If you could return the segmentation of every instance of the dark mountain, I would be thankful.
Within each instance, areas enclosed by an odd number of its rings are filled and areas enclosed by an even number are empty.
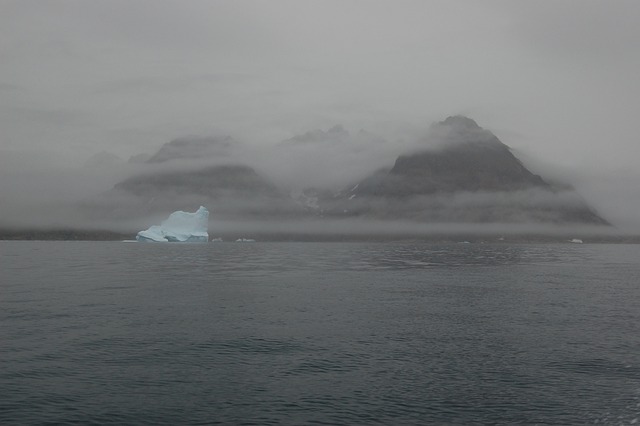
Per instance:
[[[192,137],[176,139],[162,146],[158,152],[145,161],[145,172],[131,177],[115,185],[112,191],[103,198],[107,202],[128,204],[131,208],[126,210],[128,215],[147,214],[153,211],[166,213],[189,206],[205,205],[218,216],[246,216],[283,214],[300,209],[289,197],[251,167],[241,164],[234,164],[230,156],[234,141],[231,137],[198,138]],[[153,166],[158,163],[168,163],[168,166]],[[216,164],[207,166],[208,161]],[[175,164],[175,160],[183,160]]]
[[[323,200],[320,204],[325,211],[338,215],[367,216],[382,218],[404,218],[424,221],[465,222],[525,222],[607,224],[573,190],[552,186],[541,177],[528,170],[494,134],[478,126],[474,120],[460,116],[454,116],[434,125],[431,130],[431,137],[437,141],[437,147],[399,156],[391,170],[378,172],[342,193],[340,197]]]
[[[400,156],[393,167],[385,177],[375,176],[362,182],[355,193],[359,195],[387,196],[396,197],[465,191],[510,191],[534,188],[551,189],[549,185],[539,176],[532,173],[512,154],[509,148],[490,132],[479,127],[472,119],[456,116],[437,124],[435,130],[441,138],[441,147],[435,150],[424,151]]]
[[[217,165],[190,171],[181,171],[161,172],[135,176],[115,185],[111,195],[118,199],[117,194],[121,194],[137,200],[138,214],[145,214],[154,211],[167,213],[194,205],[205,205],[219,218],[234,219],[256,217],[288,216],[299,213],[302,209],[294,203],[288,195],[282,192],[278,188],[256,172],[253,168],[243,165]]]
[[[221,165],[208,167],[192,171],[177,171],[135,176],[115,185],[115,190],[123,190],[139,196],[154,197],[172,194],[176,195],[183,194],[199,195],[214,198],[233,193],[245,196],[280,196],[278,189],[259,175],[250,167],[242,165]]]
[[[218,136],[214,137],[188,137],[175,139],[161,147],[156,154],[152,155],[145,163],[151,164],[169,162],[173,160],[198,160],[197,164],[206,164],[207,160],[215,161],[216,165],[203,166],[199,168],[173,169],[160,168],[155,171],[131,177],[115,185],[114,189],[145,198],[162,198],[188,196],[199,196],[214,200],[219,198],[232,196],[237,197],[282,197],[280,191],[251,167],[240,164],[233,164],[229,156],[235,142],[230,136]]]

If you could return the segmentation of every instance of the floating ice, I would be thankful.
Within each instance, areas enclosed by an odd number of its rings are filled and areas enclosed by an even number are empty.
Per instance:
[[[238,238],[236,241],[237,242],[255,242],[255,239]]]
[[[570,242],[576,244],[582,244],[583,242],[583,240],[575,238],[569,241]]]
[[[148,229],[137,233],[136,240],[142,242],[208,242],[208,221],[209,213],[207,209],[201,206],[196,212],[192,213],[181,211],[177,211],[173,213],[164,221],[159,225],[153,225]]]

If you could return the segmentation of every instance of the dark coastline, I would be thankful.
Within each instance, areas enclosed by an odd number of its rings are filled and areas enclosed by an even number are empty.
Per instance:
[[[249,233],[230,232],[212,234],[210,238],[222,238],[224,242],[232,242],[240,238],[250,238],[260,242],[411,242],[444,243],[459,243],[463,242],[476,243],[569,243],[574,238],[578,238],[585,243],[618,244],[640,244],[640,235],[596,234],[592,235],[586,234],[579,235],[569,234],[480,234],[466,233],[444,234],[422,234],[412,235],[399,233],[395,234],[375,234],[307,233],[294,232],[266,233]],[[0,229],[0,240],[9,241],[119,241],[135,239],[136,231],[127,232],[123,231],[60,228],[62,229]]]
[[[0,229],[0,240],[27,241],[118,241],[135,237],[135,233],[123,232],[118,232],[106,230],[91,230],[69,229],[62,228],[60,229]]]

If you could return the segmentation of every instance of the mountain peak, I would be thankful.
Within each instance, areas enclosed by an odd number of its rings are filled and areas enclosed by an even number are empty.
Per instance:
[[[330,141],[344,141],[350,136],[349,132],[340,124],[337,124],[325,131],[318,129],[294,136],[291,138],[283,141],[283,144],[297,144],[320,143]]]
[[[472,130],[478,130],[482,128],[472,119],[465,116],[459,115],[449,116],[443,121],[437,124],[463,129]]]
[[[479,126],[473,119],[460,115],[446,117],[444,121],[438,122],[431,126],[429,136],[431,140],[439,143],[440,148],[449,149],[454,149],[462,145],[472,145],[499,148],[497,147],[508,149],[492,132]]]

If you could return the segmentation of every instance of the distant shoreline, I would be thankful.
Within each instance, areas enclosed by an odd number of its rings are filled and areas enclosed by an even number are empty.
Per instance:
[[[0,229],[0,240],[9,241],[115,241],[127,239],[135,238],[136,233],[124,232],[118,232],[106,230],[90,230],[68,229],[61,228],[59,229]]]
[[[256,232],[248,233],[230,232],[211,235],[209,239],[222,238],[224,242],[233,242],[241,238],[252,238],[259,242],[414,242],[443,243],[460,243],[464,242],[475,243],[564,243],[570,244],[572,239],[580,239],[583,243],[620,244],[640,244],[640,235],[601,235],[537,234],[533,233],[525,234],[503,234],[445,233],[439,234],[435,233],[410,235],[405,233],[391,234],[375,234],[306,233],[296,232],[264,233]],[[0,229],[0,241],[119,241],[135,239],[136,232],[121,232],[108,230],[72,229]]]

